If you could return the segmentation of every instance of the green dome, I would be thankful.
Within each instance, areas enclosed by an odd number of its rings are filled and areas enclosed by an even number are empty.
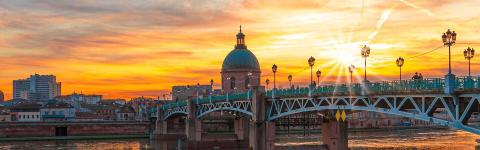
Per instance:
[[[251,70],[260,71],[260,69],[258,61],[255,55],[249,50],[245,48],[241,47],[237,47],[229,53],[223,61],[222,70],[223,71],[235,69],[246,69]]]

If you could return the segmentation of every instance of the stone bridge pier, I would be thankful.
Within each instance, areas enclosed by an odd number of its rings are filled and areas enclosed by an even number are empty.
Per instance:
[[[268,107],[269,103],[264,97],[263,93],[259,91],[259,86],[253,86],[252,88],[253,92],[252,97],[252,121],[250,122],[249,145],[250,149],[257,150],[274,150],[275,148],[274,144],[275,136],[275,123],[272,121],[267,121],[266,115],[266,111]]]
[[[333,150],[347,150],[348,148],[348,131],[347,122],[345,121],[337,121],[333,116],[333,111],[327,111],[326,115],[322,118],[323,120],[321,125],[322,141],[323,143],[328,149]]]

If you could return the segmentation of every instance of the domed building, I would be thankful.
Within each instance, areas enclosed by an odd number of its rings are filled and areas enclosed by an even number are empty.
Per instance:
[[[245,92],[249,90],[249,85],[254,86],[258,86],[260,82],[260,77],[261,73],[259,63],[255,55],[251,51],[247,49],[245,42],[245,35],[243,34],[240,25],[240,32],[236,35],[237,43],[234,48],[225,58],[223,62],[221,74],[222,80],[222,89],[226,92]]]

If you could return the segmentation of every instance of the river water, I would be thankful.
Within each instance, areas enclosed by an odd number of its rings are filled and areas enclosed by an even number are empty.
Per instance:
[[[349,147],[354,150],[358,149],[428,149],[435,150],[439,149],[452,150],[474,150],[477,144],[475,139],[480,139],[480,136],[462,131],[445,129],[427,130],[414,130],[409,130],[357,132],[349,134]],[[155,149],[153,143],[148,139],[117,139],[113,140],[65,140],[45,141],[11,142],[0,142],[0,149],[69,149],[88,150],[97,149],[101,150],[122,149]],[[304,144],[309,145],[321,144],[319,137],[314,135],[308,138],[304,138],[293,136],[280,136],[276,145],[300,145]]]

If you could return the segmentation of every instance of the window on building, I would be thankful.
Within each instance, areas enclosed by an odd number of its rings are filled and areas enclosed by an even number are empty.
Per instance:
[[[39,115],[36,115],[37,118],[39,118]]]
[[[230,77],[230,89],[235,89],[235,84],[236,80],[235,82],[235,77]]]
[[[248,76],[247,76],[245,80],[245,89],[248,89],[249,88],[250,80]]]

